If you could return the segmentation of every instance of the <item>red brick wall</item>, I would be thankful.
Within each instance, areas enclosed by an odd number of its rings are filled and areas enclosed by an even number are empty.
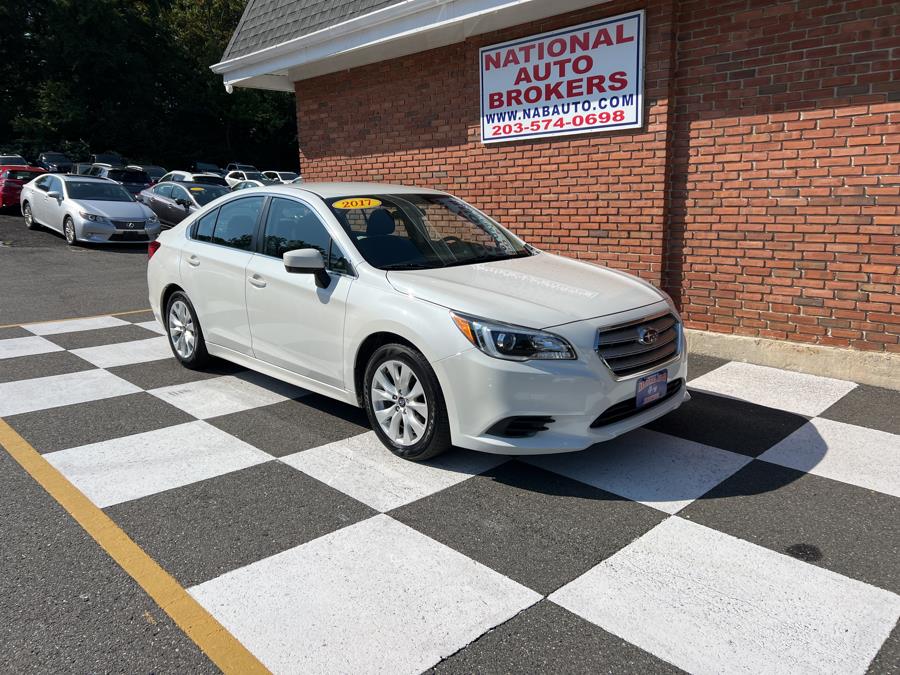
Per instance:
[[[368,180],[410,183],[450,190],[487,211],[542,248],[628,270],[667,288],[681,305],[688,327],[867,349],[899,351],[900,307],[897,268],[900,258],[900,84],[898,80],[900,3],[872,0],[866,2],[649,0],[618,2],[474,38],[456,45],[296,83],[302,169],[307,180]],[[644,7],[647,11],[646,122],[644,129],[484,146],[479,141],[478,47]]]
[[[900,4],[894,0],[757,2],[753,1],[708,3],[704,0],[680,2],[667,249],[665,284],[679,294],[688,325],[701,329],[871,350],[900,351],[900,277]]]

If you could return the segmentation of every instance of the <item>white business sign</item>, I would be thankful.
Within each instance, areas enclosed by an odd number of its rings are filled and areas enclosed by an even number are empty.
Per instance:
[[[640,127],[643,123],[644,11],[637,11],[568,28],[482,48],[480,53],[481,115],[482,141],[486,143]]]

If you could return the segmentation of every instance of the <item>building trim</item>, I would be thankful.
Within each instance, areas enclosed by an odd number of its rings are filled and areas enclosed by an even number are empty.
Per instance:
[[[294,82],[325,74],[381,61],[460,42],[474,35],[501,29],[600,4],[609,0],[559,0],[552,3],[539,0],[408,0],[272,46],[214,64],[210,70],[223,76],[224,85],[294,92]]]

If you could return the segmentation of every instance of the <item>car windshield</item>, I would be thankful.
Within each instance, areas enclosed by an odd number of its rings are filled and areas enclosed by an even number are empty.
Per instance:
[[[220,176],[216,176],[194,175],[193,178],[194,182],[202,183],[212,185],[216,185],[227,186],[228,184],[224,178]]]
[[[68,157],[61,153],[55,153],[49,152],[51,153],[44,153],[44,157],[48,160],[59,161],[69,161]]]
[[[0,178],[3,178],[11,180],[24,181],[28,181],[42,173],[42,172],[27,170],[8,169],[0,172]]]
[[[266,178],[262,173],[256,172],[245,172],[245,180],[250,180],[267,181],[271,179]]]
[[[221,196],[230,192],[228,188],[215,185],[197,185],[195,186],[190,186],[189,190],[195,201],[202,206]]]
[[[165,175],[166,171],[161,167],[151,167],[153,166],[144,168],[144,172],[149,176],[155,180]]]
[[[447,195],[416,194],[341,197],[325,200],[332,212],[368,262],[378,268],[388,270],[428,269],[485,262],[529,256],[533,253],[524,243],[499,225],[463,201]]]
[[[219,170],[218,166],[209,163],[197,162],[195,167],[199,170],[204,171],[215,171]]]
[[[145,171],[133,170],[110,170],[107,177],[115,181],[123,183],[147,184],[151,181],[148,175]]]
[[[283,180],[293,180],[298,178],[298,174],[291,172],[277,172],[277,175]]]
[[[69,198],[79,200],[99,201],[122,202],[130,202],[135,200],[131,196],[121,185],[109,182],[93,181],[67,181],[66,184]]]
[[[7,165],[24,166],[28,164],[22,157],[18,156],[0,156],[0,165]]]

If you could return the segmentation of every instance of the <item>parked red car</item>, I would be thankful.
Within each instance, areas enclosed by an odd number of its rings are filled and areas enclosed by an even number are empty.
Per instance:
[[[33,179],[37,176],[46,172],[43,168],[31,166],[16,166],[4,165],[0,167],[0,208],[14,207],[18,208],[20,195],[22,186]]]

